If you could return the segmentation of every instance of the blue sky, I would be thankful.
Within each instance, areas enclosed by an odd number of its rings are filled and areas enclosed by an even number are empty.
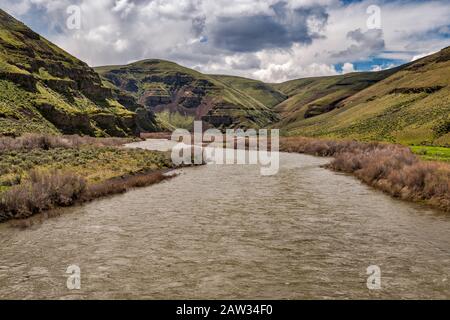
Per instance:
[[[112,64],[126,64],[140,59],[157,58],[171,60],[206,73],[234,74],[274,82],[303,77],[329,75],[358,71],[380,70],[392,67],[432,53],[450,45],[450,0],[425,1],[343,0],[95,0],[0,0],[0,7],[5,10],[69,52],[93,66]],[[80,29],[71,29],[67,27],[68,7],[76,5],[80,9]]]

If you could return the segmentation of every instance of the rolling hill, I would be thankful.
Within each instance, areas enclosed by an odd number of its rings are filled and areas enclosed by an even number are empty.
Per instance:
[[[308,119],[333,110],[339,107],[344,100],[364,89],[384,79],[397,71],[398,68],[388,70],[379,72],[363,72],[334,76],[309,78],[294,80],[279,84],[274,84],[273,87],[287,95],[288,99],[276,106],[275,111],[281,115],[282,121],[279,123],[284,127],[300,119]]]
[[[56,46],[5,12],[0,9],[0,135],[19,135],[26,132],[81,134],[100,136],[125,136],[135,134],[140,131],[153,131],[158,129],[154,116],[151,112],[136,103],[132,96],[104,86],[98,74],[87,65]]]
[[[225,85],[233,88],[236,90],[243,92],[249,96],[257,100],[261,103],[270,108],[272,108],[284,101],[288,98],[288,95],[277,89],[273,86],[271,84],[267,84],[260,81],[241,77],[225,75],[211,75],[211,77],[221,82]]]
[[[283,115],[284,110],[290,111],[285,102],[275,108],[281,112],[283,120],[278,124],[290,135],[323,136],[341,138],[352,138],[362,140],[378,140],[410,144],[425,144],[450,145],[450,46],[435,54],[431,55],[388,72],[395,71],[386,78],[362,90],[355,92],[350,96],[338,103],[333,110],[311,117],[306,117],[301,113],[312,104],[300,103],[300,107],[296,109],[298,113],[293,115],[288,113]],[[277,89],[288,91],[288,84],[276,85]],[[364,74],[354,74],[347,77],[364,76]],[[330,81],[326,77],[321,81]],[[326,91],[320,88],[319,92]]]
[[[411,144],[450,145],[450,46],[435,54],[393,69],[377,72],[362,72],[334,76],[300,79],[278,84],[269,84],[246,78],[224,75],[207,75],[168,61],[153,59],[140,61],[127,65],[92,68],[59,48],[0,9],[0,135],[19,135],[26,132],[73,133],[100,136],[123,136],[164,129],[191,128],[194,120],[202,120],[212,128],[256,128],[267,127],[280,128],[284,134],[322,137],[351,138],[362,140],[378,140]]]
[[[258,81],[234,77],[206,75],[196,71],[168,61],[152,59],[137,62],[124,66],[109,66],[94,68],[111,87],[127,91],[141,103],[159,115],[159,119],[173,127],[183,127],[190,128],[194,120],[201,120],[213,127],[222,128],[257,128],[266,126],[279,120],[271,107],[284,100],[284,95],[270,86]]]

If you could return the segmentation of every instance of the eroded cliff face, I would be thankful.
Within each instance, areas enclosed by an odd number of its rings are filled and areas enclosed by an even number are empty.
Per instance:
[[[208,102],[207,95],[219,90],[214,84],[206,80],[200,79],[196,79],[188,75],[177,73],[173,75],[159,76],[154,75],[145,77],[139,82],[133,79],[128,79],[125,73],[120,71],[113,73],[107,74],[106,78],[118,87],[129,92],[137,95],[139,103],[148,107],[157,112],[168,110],[172,112],[178,112],[182,114],[193,115],[199,118],[207,112],[211,105],[207,106]]]
[[[99,75],[86,64],[65,52],[4,12],[0,11],[0,133],[13,135],[31,131],[73,133],[104,136],[123,136],[136,134],[140,131],[152,131],[158,128],[153,114],[135,101],[134,97],[127,93],[104,86]]]
[[[103,78],[113,86],[128,92],[137,98],[139,102],[156,113],[168,112],[204,121],[206,125],[223,129],[233,127],[247,128],[254,127],[261,127],[274,122],[277,118],[270,108],[243,92],[235,89],[209,76],[187,68],[182,67],[174,63],[160,60],[145,60],[125,66],[111,66],[95,68],[103,77]]]

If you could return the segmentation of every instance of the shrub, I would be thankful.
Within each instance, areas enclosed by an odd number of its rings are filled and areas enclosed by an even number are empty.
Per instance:
[[[104,182],[87,186],[86,182],[83,178],[71,173],[66,173],[58,171],[45,172],[37,171],[32,171],[26,181],[20,185],[13,187],[6,191],[0,194],[0,222],[12,219],[23,219],[28,218],[38,213],[57,207],[63,207],[73,205],[74,203],[90,201],[98,198],[119,193],[123,193],[132,188],[148,186],[162,181],[171,177],[165,175],[161,172],[150,172],[126,176],[119,178],[111,179]]]
[[[58,206],[68,206],[79,200],[86,190],[86,182],[80,177],[71,173],[65,173],[58,171],[44,172],[36,171],[32,171],[29,177],[25,182],[6,191],[0,194],[0,221],[12,218],[17,219],[27,218],[35,214],[52,208]]]
[[[123,193],[132,188],[143,187],[148,186],[162,181],[170,177],[158,171],[159,172],[152,172],[135,175],[130,175],[119,178],[112,179],[96,184],[89,186],[83,200],[88,201],[105,196]]]
[[[57,148],[77,148],[84,145],[96,146],[97,147],[119,146],[133,141],[133,139],[121,138],[93,138],[95,137],[73,135],[59,136],[36,134],[26,134],[18,138],[6,137],[7,136],[0,137],[0,153],[3,153],[16,150],[25,151],[36,149],[40,149],[47,150]]]
[[[350,141],[340,141],[296,137],[281,139],[281,151],[305,153],[322,156],[331,156],[335,158],[327,167],[333,170],[352,174],[364,182],[396,197],[416,201],[425,201],[450,212],[450,164],[438,162],[424,162],[412,153],[410,149],[404,146],[373,142],[369,143]]]

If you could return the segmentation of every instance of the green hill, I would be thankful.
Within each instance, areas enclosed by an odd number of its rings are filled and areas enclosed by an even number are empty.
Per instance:
[[[48,41],[0,9],[0,135],[19,135],[25,132],[59,133],[107,136],[124,136],[134,134],[142,130],[149,131],[158,129],[153,114],[137,104],[132,97],[116,90],[105,87],[97,73],[85,64]]]
[[[355,92],[350,96],[338,103],[331,111],[311,117],[305,117],[301,112],[310,106],[307,102],[302,104],[297,109],[299,113],[292,115],[282,112],[288,109],[285,102],[275,108],[281,112],[283,119],[279,125],[290,135],[325,136],[343,138],[353,138],[363,140],[379,140],[411,144],[427,144],[446,145],[450,143],[450,46],[435,54],[390,71],[395,71],[388,77],[360,91]],[[286,90],[287,84],[280,84],[277,88]],[[365,74],[357,74],[353,76],[365,76]],[[329,78],[322,78],[323,81],[329,81]],[[321,94],[326,90],[320,89]]]
[[[284,101],[289,97],[286,94],[278,90],[273,86],[269,84],[264,83],[260,81],[246,78],[226,75],[212,75],[211,77],[221,82],[225,85],[244,93],[249,96],[255,99],[266,106],[272,108]]]
[[[95,68],[111,86],[128,92],[137,98],[139,102],[152,110],[159,115],[159,119],[164,121],[168,125],[174,127],[190,127],[195,119],[202,120],[214,127],[222,128],[257,128],[266,126],[278,120],[271,107],[283,100],[283,94],[260,82],[232,77],[206,75],[191,69],[183,67],[175,63],[162,60],[144,60],[124,66],[108,66]],[[239,79],[239,82],[230,80],[230,78]]]
[[[145,60],[122,66],[107,66],[94,69],[59,48],[0,9],[0,135],[19,135],[25,132],[72,133],[102,136],[123,136],[145,131],[177,128],[191,128],[193,121],[197,119],[219,129],[273,127],[280,128],[287,135],[320,136],[366,140],[379,140],[412,144],[450,145],[450,46],[438,53],[396,68],[379,72],[363,72],[334,76],[300,79],[278,84],[269,84],[240,77],[220,75],[207,75],[171,62],[162,60]]]
[[[293,126],[289,125],[296,122],[301,119],[307,119],[329,112],[342,105],[343,101],[347,98],[395,73],[397,69],[392,69],[387,71],[375,72],[361,72],[335,76],[300,79],[274,85],[272,86],[288,95],[288,99],[277,105],[275,109],[281,116],[282,120],[280,124],[283,128],[289,129]]]

